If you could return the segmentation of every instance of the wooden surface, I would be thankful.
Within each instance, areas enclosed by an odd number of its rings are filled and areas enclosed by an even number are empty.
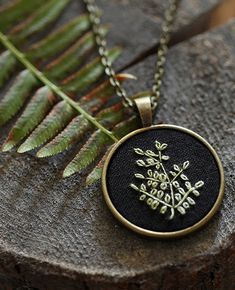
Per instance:
[[[91,187],[85,187],[84,180],[85,173],[65,180],[61,179],[61,172],[68,159],[65,155],[40,161],[30,154],[21,155],[14,153],[0,154],[0,290],[10,289],[71,290],[75,289],[96,290],[123,290],[212,289],[235,290],[235,184],[234,180],[235,116],[235,22],[231,21],[226,25],[198,36],[172,47],[169,54],[164,82],[163,94],[155,122],[163,122],[184,126],[197,132],[207,139],[219,153],[225,168],[226,184],[225,196],[221,210],[204,229],[189,237],[172,241],[160,241],[143,238],[127,230],[114,219],[104,203],[99,184]],[[110,43],[123,44],[125,53],[117,65],[119,69],[158,42],[160,29],[159,25],[163,9],[162,1],[146,0],[146,6],[140,1],[101,0],[106,21],[114,23],[109,39]],[[127,84],[130,93],[151,87],[154,69],[155,55],[143,59],[127,71],[138,75],[139,81]],[[183,0],[175,31],[187,25],[200,15],[212,8],[216,1]],[[82,11],[77,1],[73,2],[60,22]],[[10,126],[1,129],[1,143],[4,138]]]

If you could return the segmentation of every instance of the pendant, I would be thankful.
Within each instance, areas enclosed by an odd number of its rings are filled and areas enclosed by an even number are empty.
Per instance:
[[[210,220],[217,210],[222,201],[224,189],[224,174],[221,162],[216,152],[206,140],[193,131],[178,126],[165,124],[146,127],[132,132],[117,142],[107,156],[102,175],[102,185],[105,200],[110,210],[119,221],[131,230],[143,235],[160,238],[173,238],[188,234],[200,228]]]

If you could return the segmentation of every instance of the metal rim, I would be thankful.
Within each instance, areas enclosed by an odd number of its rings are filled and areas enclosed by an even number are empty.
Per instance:
[[[222,201],[224,193],[224,172],[222,164],[219,157],[216,152],[210,144],[202,137],[198,134],[190,130],[183,127],[173,125],[165,124],[160,125],[155,125],[150,127],[138,129],[130,133],[117,142],[111,150],[108,155],[103,168],[102,175],[102,188],[105,201],[114,216],[124,225],[131,230],[139,234],[151,237],[160,238],[174,238],[183,236],[193,232],[197,230],[206,224],[214,215],[217,211]],[[176,231],[170,232],[160,232],[148,230],[135,225],[129,221],[124,217],[120,214],[113,204],[109,196],[106,181],[107,172],[109,163],[113,155],[119,147],[122,144],[128,139],[133,136],[148,130],[160,129],[162,128],[173,129],[185,132],[194,137],[203,143],[207,147],[214,157],[218,167],[220,175],[220,187],[218,196],[213,206],[209,212],[199,221],[193,225],[184,229]]]

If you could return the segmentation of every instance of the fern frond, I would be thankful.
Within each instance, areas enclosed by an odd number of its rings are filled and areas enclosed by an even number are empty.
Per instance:
[[[70,0],[41,0],[40,3],[34,0],[40,7],[23,21],[14,27],[13,25],[19,20],[10,20],[6,27],[10,27],[9,38],[0,31],[0,42],[8,50],[0,55],[0,87],[16,69],[20,68],[19,64],[24,67],[24,71],[20,72],[15,81],[0,102],[0,125],[5,123],[18,112],[29,98],[29,102],[11,130],[5,142],[2,147],[2,151],[8,151],[25,139],[22,145],[18,148],[18,152],[22,153],[33,149],[46,143],[48,143],[38,151],[37,156],[42,157],[53,155],[65,150],[82,139],[87,131],[93,132],[74,158],[66,168],[64,172],[64,177],[85,169],[101,156],[113,141],[117,141],[116,135],[121,136],[133,128],[129,121],[121,122],[121,120],[128,118],[129,112],[121,103],[102,109],[108,102],[110,98],[115,92],[109,81],[104,82],[81,98],[82,93],[101,80],[104,76],[104,70],[99,56],[80,68],[87,56],[95,47],[94,35],[89,30],[91,25],[87,14],[85,14],[74,19],[32,45],[27,46],[31,36],[36,32],[44,30],[58,18]],[[121,53],[120,48],[109,49],[108,56],[110,62],[114,61]],[[118,75],[119,82],[132,77],[128,75]],[[95,180],[99,174],[93,170],[90,176],[90,180]],[[19,3],[23,4],[29,1],[17,0],[13,6]],[[26,47],[24,54],[16,47]],[[107,34],[107,27],[102,27],[102,33]],[[29,7],[25,15],[29,15],[32,8]],[[70,97],[79,97],[79,102]],[[22,19],[21,12],[18,17]],[[55,82],[59,82],[58,86]]]
[[[2,87],[6,80],[9,79],[9,78],[11,74],[14,70],[14,69],[17,65],[17,61],[15,57],[9,52],[11,51],[5,51],[0,54],[0,87]]]
[[[97,158],[107,145],[111,144],[112,142],[109,137],[99,130],[96,130],[91,136],[86,143],[81,149],[71,162],[68,164],[63,173],[63,177],[67,177],[86,168],[88,166]],[[108,128],[112,128],[116,124],[122,120],[124,116],[124,111],[123,105],[119,103],[115,105],[100,112],[96,119],[101,121],[100,122]]]
[[[122,138],[123,137],[127,134],[138,128],[138,121],[135,115],[127,120],[124,121],[116,125],[113,130],[118,138]],[[95,167],[89,174],[86,179],[86,185],[90,185],[93,184],[99,180],[100,180],[102,173],[104,163],[108,154],[112,147],[110,147]]]
[[[24,111],[15,124],[11,130],[7,138],[2,147],[2,151],[6,152],[10,150],[14,147],[32,131],[45,117],[55,103],[58,98],[52,93],[48,87],[44,86],[37,91],[31,100],[28,104]]]
[[[27,69],[19,74],[15,82],[0,102],[0,114],[1,112],[0,121],[0,126],[1,126],[11,119],[20,109],[23,105],[27,99],[31,91],[39,86],[40,83]],[[100,63],[99,58],[96,58],[85,66],[85,67],[78,71],[78,73],[74,74],[71,79],[67,79],[66,82],[65,88],[74,88],[75,84],[78,86],[77,91],[83,89],[97,81],[102,75],[102,71]],[[111,63],[121,52],[120,48],[115,48],[110,50],[109,57]],[[93,68],[95,72],[91,72]],[[67,92],[71,93],[70,91]]]
[[[64,78],[69,73],[73,72],[75,68],[76,68],[81,64],[83,63],[87,56],[89,52],[90,52],[95,48],[95,44],[94,37],[92,32],[88,32],[81,38],[72,46],[59,57],[55,60],[48,64],[45,68],[46,75],[50,78],[60,80]],[[108,30],[105,26],[101,28],[101,32],[104,36],[106,34]]]
[[[84,14],[72,20],[54,32],[50,34],[42,40],[32,45],[26,53],[26,54],[29,59],[37,62],[43,59],[44,61],[50,57],[61,52],[70,45],[77,39],[81,37],[89,28],[90,24],[88,16]]]
[[[37,152],[37,157],[43,158],[58,154],[67,149],[74,144],[81,140],[85,133],[89,131],[94,128],[92,124],[86,120],[82,115],[75,117],[66,127],[64,130],[51,141],[43,147]],[[106,81],[100,85],[96,88],[91,91],[91,92],[80,99],[80,104],[84,106],[88,112],[93,113],[97,112],[110,98],[115,92],[115,89],[110,85],[109,81]],[[131,79],[134,77],[131,75],[125,74],[116,75],[121,84],[125,79]],[[100,121],[102,116],[99,116]]]
[[[12,25],[20,20],[21,20],[31,12],[38,8],[43,3],[49,1],[47,0],[35,0],[31,1],[25,0],[15,0],[8,3],[7,3],[0,8],[0,30],[4,32],[9,29]]]
[[[113,129],[113,131],[117,136],[120,139],[131,132],[139,128],[139,121],[137,117],[138,116],[132,116],[132,117],[117,124]]]
[[[93,128],[92,124],[86,119],[82,116],[80,115],[76,117],[75,117],[60,134],[55,137],[54,139],[39,150],[36,155],[40,158],[43,158],[55,155],[60,153],[64,151],[77,142],[84,136],[84,134]]]
[[[108,97],[110,97],[115,94],[115,89],[110,84],[109,80],[108,80],[104,82],[103,83],[92,90],[80,99],[80,102],[85,103],[91,100],[96,98],[101,99],[105,99]],[[121,83],[126,80],[136,79],[133,75],[125,73],[121,73],[121,74],[116,75],[117,80]]]
[[[98,163],[95,167],[88,175],[86,178],[86,185],[89,186],[100,180],[101,176],[102,176],[102,172],[105,161],[112,147],[109,147],[106,152]]]
[[[97,82],[99,79],[104,73],[104,68],[102,64],[101,65],[100,57],[98,57],[85,66],[79,71],[63,81],[62,84],[64,90],[70,92],[78,92],[85,89],[86,88],[93,83]],[[121,48],[117,47],[116,48],[110,49],[108,52],[108,58],[110,62],[113,62],[121,53]]]
[[[90,165],[95,159],[103,150],[104,146],[110,139],[103,133],[98,130],[94,133],[91,136],[88,141],[83,147],[81,150],[72,161],[68,164],[63,172],[63,177],[68,177],[77,172],[79,172],[83,169]]]
[[[54,32],[50,34],[41,41],[37,42],[33,45],[26,51],[26,55],[31,61],[38,62],[42,60],[46,61],[52,56],[61,52],[70,45],[88,29],[90,24],[86,15],[83,15],[76,18],[65,25],[61,27]],[[19,64],[14,56],[8,51],[1,53],[0,56],[0,62],[1,66],[0,77],[0,88],[3,84],[5,80],[6,81],[17,66]],[[53,74],[58,75],[54,72],[62,66],[62,61],[57,60],[59,65],[48,72],[52,74],[51,77],[53,77]],[[68,52],[68,56],[75,57],[72,52]],[[75,66],[76,62],[74,62],[73,67]],[[82,52],[80,49],[81,53],[82,58]]]
[[[39,9],[37,9],[35,13],[31,15],[18,25],[16,26],[10,31],[11,39],[14,43],[18,43],[26,39],[35,33],[40,31],[46,28],[47,27],[56,20],[70,0],[51,0],[46,3],[47,4],[42,5]]]
[[[31,150],[41,145],[50,139],[54,137],[59,132],[75,117],[76,113],[76,111],[65,101],[60,101],[52,110],[42,122],[18,149],[18,153],[23,153]]]
[[[12,118],[19,110],[25,102],[30,93],[33,89],[35,87],[39,84],[38,80],[27,70],[23,70],[18,76],[14,83],[1,101],[0,104],[0,126],[4,125],[4,124]]]

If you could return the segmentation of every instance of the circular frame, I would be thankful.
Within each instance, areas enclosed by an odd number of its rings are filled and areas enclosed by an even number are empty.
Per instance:
[[[115,217],[124,225],[131,230],[139,234],[151,237],[160,238],[174,238],[183,236],[193,232],[197,230],[203,226],[211,219],[218,209],[222,201],[224,193],[224,172],[222,164],[216,152],[210,144],[202,137],[198,134],[188,129],[178,126],[166,124],[156,125],[149,127],[138,129],[130,133],[117,142],[111,150],[108,155],[103,167],[102,176],[102,186],[104,198],[107,205]],[[203,143],[207,147],[214,157],[218,167],[220,176],[220,184],[219,193],[215,203],[209,212],[199,221],[193,225],[184,229],[176,231],[168,232],[158,232],[145,229],[135,225],[122,216],[115,207],[110,199],[107,187],[106,180],[107,172],[109,163],[113,155],[116,151],[125,141],[133,136],[145,131],[151,130],[160,129],[160,128],[173,129],[185,132],[194,137]]]

